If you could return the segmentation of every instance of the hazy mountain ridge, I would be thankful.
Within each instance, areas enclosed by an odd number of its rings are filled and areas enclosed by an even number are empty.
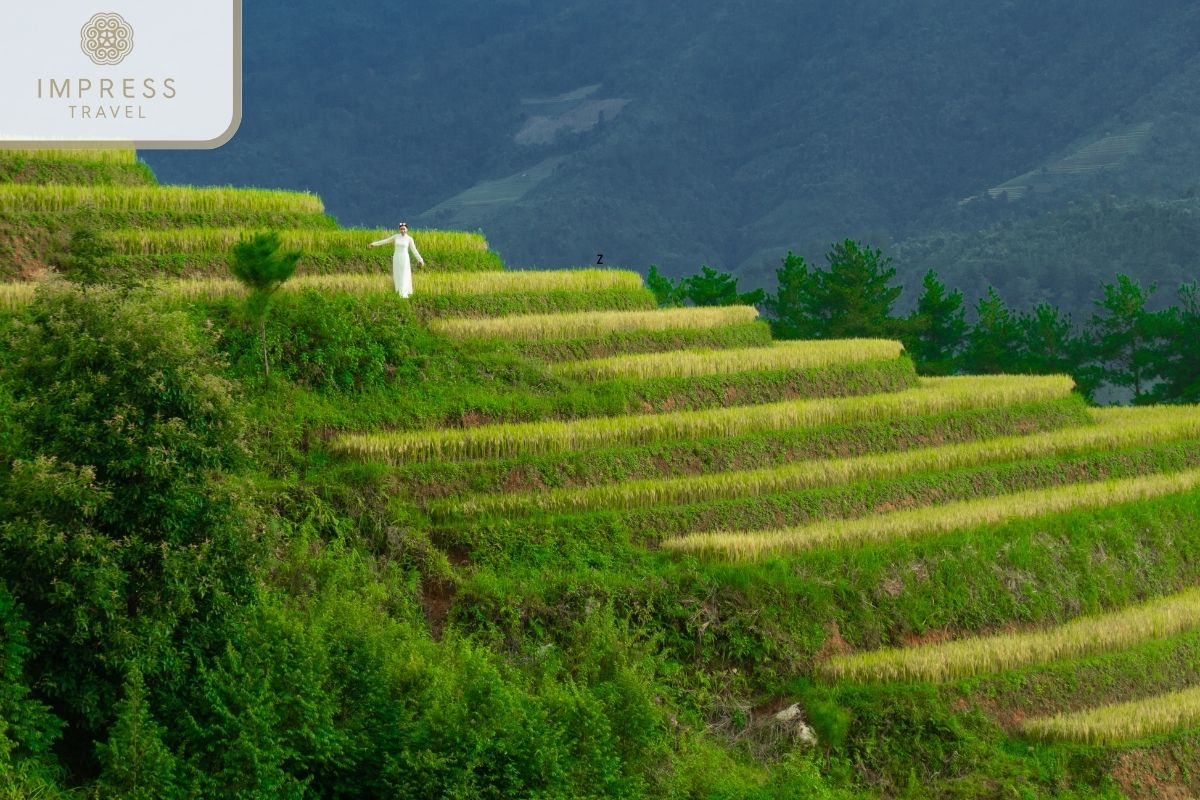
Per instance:
[[[1039,214],[1095,191],[1174,199],[1197,174],[1193,133],[1200,108],[1194,93],[1200,9],[1172,0],[1148,8],[1132,1],[1052,2],[1036,8],[978,0],[824,4],[768,2],[741,11],[705,1],[684,6],[507,0],[484,5],[415,3],[402,12],[385,4],[357,2],[336,9],[305,2],[286,7],[274,0],[246,9],[246,120],[235,141],[213,153],[146,153],[162,181],[212,183],[235,180],[318,190],[344,225],[393,224],[398,217],[483,230],[510,265],[591,264],[602,250],[606,262],[641,267],[653,262],[678,275],[706,264],[739,271],[750,284],[769,283],[778,259],[789,247],[815,258],[834,237],[861,236],[885,246],[932,231],[980,229],[1007,217]],[[958,202],[1039,167],[1079,142],[1102,137],[1107,130],[1145,123],[1154,126],[1143,148],[1110,173],[1085,176],[1031,202],[960,209]],[[558,125],[552,136],[521,136],[544,110],[521,100],[552,97],[599,84],[589,101],[620,100],[593,124]],[[446,201],[552,163],[536,185],[446,212]]]

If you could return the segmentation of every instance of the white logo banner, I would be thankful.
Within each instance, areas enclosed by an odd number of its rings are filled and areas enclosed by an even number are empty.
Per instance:
[[[241,0],[6,0],[0,4],[0,147],[62,147],[215,148],[232,138],[241,120]]]

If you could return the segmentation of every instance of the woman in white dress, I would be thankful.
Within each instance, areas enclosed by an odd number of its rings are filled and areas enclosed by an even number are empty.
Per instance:
[[[406,222],[399,222],[398,233],[378,241],[370,243],[372,247],[385,245],[390,242],[394,242],[395,247],[394,251],[392,272],[396,290],[402,297],[407,298],[412,294],[412,274],[409,253],[415,256],[419,265],[424,266],[425,262],[418,250],[414,240],[408,234],[408,228]]]

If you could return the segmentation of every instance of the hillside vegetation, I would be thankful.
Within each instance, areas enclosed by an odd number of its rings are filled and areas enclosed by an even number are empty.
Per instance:
[[[1200,406],[1088,407],[1066,375],[919,376],[899,343],[880,339],[774,342],[752,307],[660,309],[638,275],[617,270],[506,272],[477,235],[417,230],[442,256],[415,274],[411,301],[394,293],[385,261],[359,255],[368,234],[337,229],[313,195],[108,183],[115,157],[73,153],[54,159],[53,181],[0,186],[0,224],[38,238],[37,271],[3,253],[0,371],[0,797],[107,797],[1146,798],[1200,793],[1200,605]],[[221,269],[223,248],[261,226],[277,227],[310,267],[276,294],[265,328],[269,378],[241,288]]]

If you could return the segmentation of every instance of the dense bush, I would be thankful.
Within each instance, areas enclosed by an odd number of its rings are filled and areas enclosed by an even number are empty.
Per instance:
[[[129,666],[142,662],[148,681],[179,687],[193,659],[222,639],[227,616],[254,595],[254,536],[234,523],[241,506],[236,496],[215,481],[213,471],[234,467],[244,458],[230,384],[216,374],[218,366],[181,316],[162,313],[108,289],[46,288],[7,332],[0,378],[9,391],[0,479],[0,579],[24,609],[29,625],[29,664],[41,696],[66,723],[63,760],[72,768],[92,763],[91,743],[111,722]]]
[[[299,384],[313,389],[360,390],[383,385],[392,379],[416,379],[425,361],[429,334],[417,324],[411,306],[397,296],[383,294],[358,297],[309,289],[277,295],[266,331],[269,357],[277,372]],[[208,310],[220,324],[219,348],[229,356],[235,374],[248,377],[259,367],[255,332],[238,324],[235,300],[215,302]]]

